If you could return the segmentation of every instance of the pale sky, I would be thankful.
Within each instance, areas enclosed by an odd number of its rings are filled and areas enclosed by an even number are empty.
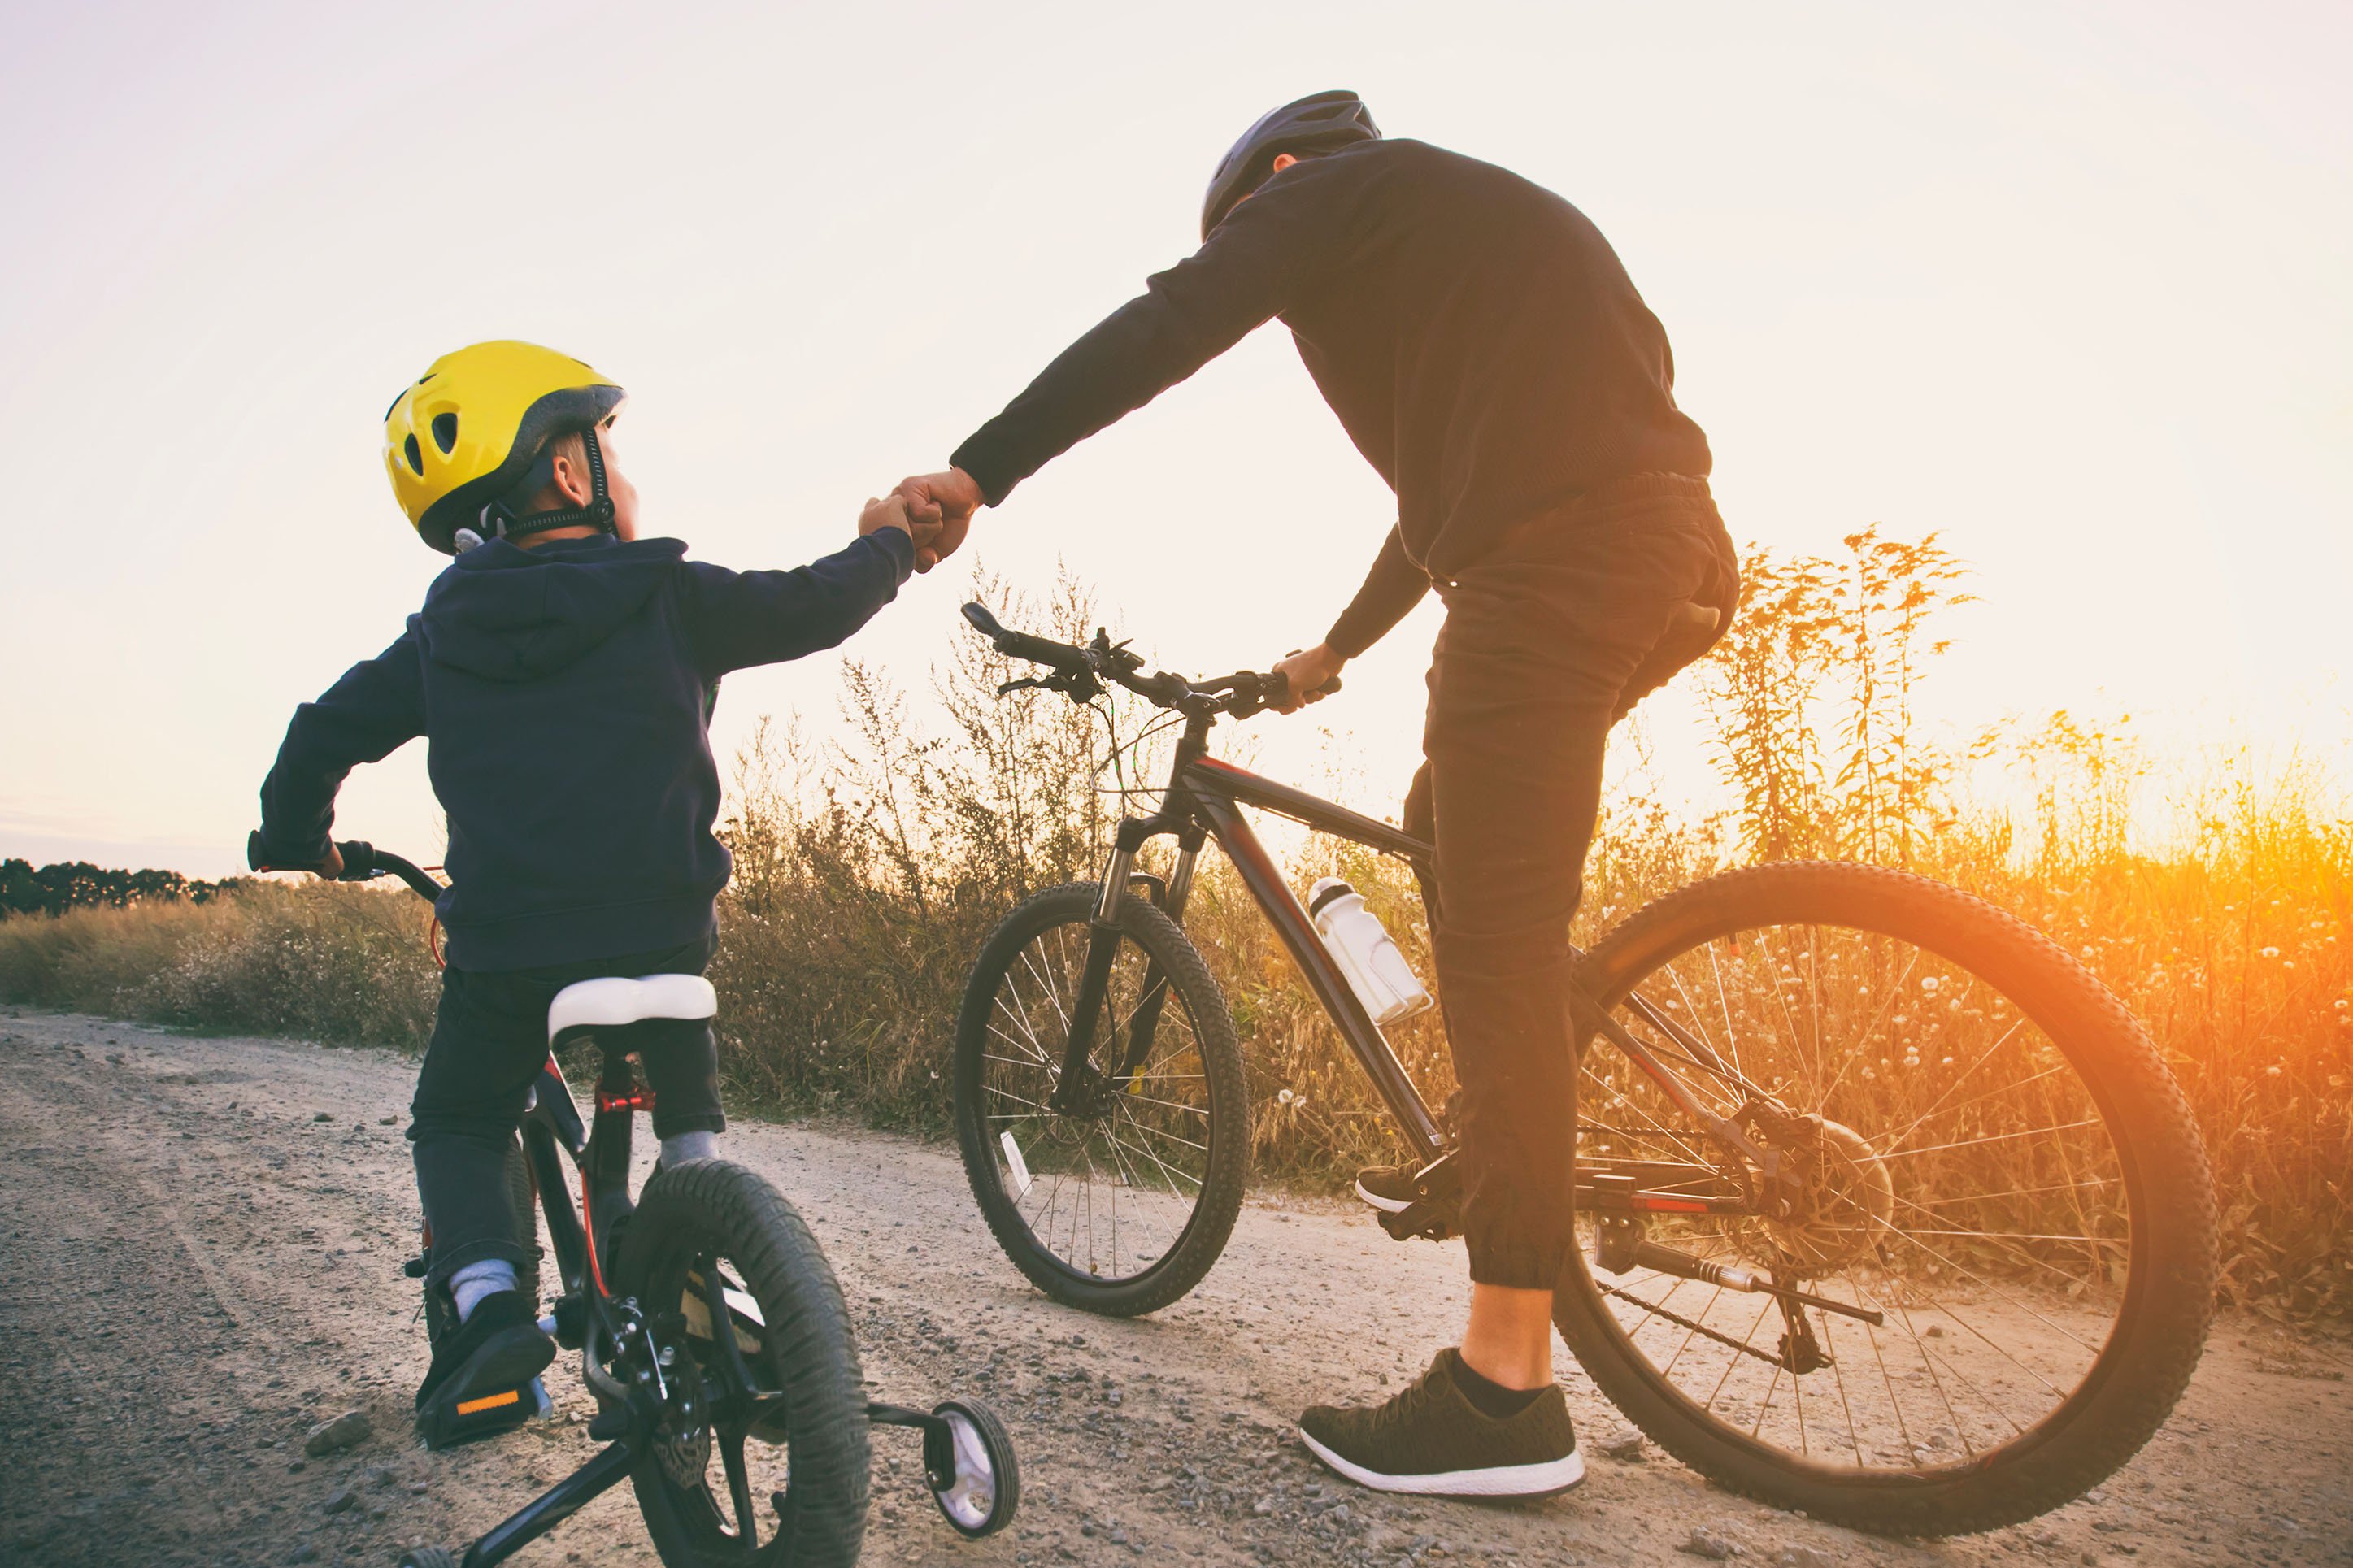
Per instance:
[[[2060,706],[2123,711],[2171,742],[2341,740],[2353,529],[2353,6],[2332,5],[1384,5],[597,6],[25,5],[0,15],[0,854],[229,871],[291,708],[391,640],[440,565],[396,511],[377,458],[384,406],[440,352],[485,337],[529,337],[587,359],[631,388],[624,439],[649,527],[735,567],[794,564],[846,542],[860,500],[944,455],[1070,340],[1193,246],[1202,184],[1229,141],[1267,107],[1330,86],[1361,91],[1385,128],[1509,165],[1579,204],[1609,235],[1674,342],[1679,397],[1714,442],[1718,497],[1736,539],[1813,551],[1874,520],[1905,537],[1936,530],[1979,571],[1933,705],[1953,725]],[[1322,635],[1394,516],[1275,327],[1040,474],[976,527],[973,549],[997,573],[1043,588],[1060,558],[1096,585],[1142,646],[1194,674],[1266,662]],[[1261,763],[1312,782],[1333,765],[1359,774],[1355,804],[1388,810],[1416,752],[1433,605],[1424,605],[1309,723],[1254,725]],[[918,689],[957,627],[966,559],[913,583],[851,648]],[[438,847],[420,743],[353,777],[337,830],[394,847]],[[713,740],[724,758],[763,712],[831,721],[836,658],[730,677]],[[1703,737],[1689,700],[1670,693],[1647,727],[1672,787],[1704,792]]]

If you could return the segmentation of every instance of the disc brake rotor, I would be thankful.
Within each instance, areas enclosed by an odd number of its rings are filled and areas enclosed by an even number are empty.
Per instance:
[[[662,1421],[654,1433],[654,1453],[667,1477],[683,1489],[703,1486],[712,1444],[708,1401],[702,1374],[692,1353],[680,1353],[667,1372],[672,1396],[665,1406]]]
[[[1770,1268],[1796,1270],[1799,1278],[1835,1271],[1873,1254],[1894,1211],[1893,1175],[1866,1139],[1850,1127],[1818,1117],[1760,1117],[1757,1129],[1767,1145],[1781,1153],[1800,1184],[1788,1194],[1788,1214],[1730,1227],[1729,1239],[1746,1260]]]

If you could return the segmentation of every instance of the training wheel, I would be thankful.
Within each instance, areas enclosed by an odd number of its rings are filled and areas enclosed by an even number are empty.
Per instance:
[[[946,1400],[932,1412],[947,1428],[949,1454],[935,1453],[934,1442],[926,1441],[926,1475],[938,1508],[953,1528],[966,1538],[982,1538],[1004,1527],[1014,1516],[1019,1499],[1019,1478],[1012,1442],[1001,1420],[987,1404],[977,1400]]]
[[[414,1548],[406,1552],[399,1558],[396,1568],[458,1568],[459,1557],[448,1548],[438,1545]]]

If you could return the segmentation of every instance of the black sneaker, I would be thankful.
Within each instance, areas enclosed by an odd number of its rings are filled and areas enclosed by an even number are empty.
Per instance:
[[[1565,1491],[1583,1481],[1585,1469],[1563,1395],[1556,1386],[1547,1388],[1517,1415],[1499,1419],[1482,1415],[1459,1389],[1452,1373],[1459,1352],[1451,1347],[1440,1352],[1422,1378],[1380,1406],[1366,1408],[1313,1407],[1300,1419],[1300,1435],[1315,1456],[1335,1472],[1366,1488],[1391,1492],[1497,1498],[1535,1498]]]
[[[417,1427],[429,1447],[438,1448],[509,1429],[537,1414],[543,1396],[534,1382],[555,1357],[556,1345],[540,1328],[530,1301],[520,1290],[496,1292],[479,1300],[470,1315],[436,1346],[430,1368],[416,1396]]]
[[[1360,1199],[1377,1210],[1399,1214],[1419,1201],[1435,1205],[1451,1221],[1452,1211],[1460,1197],[1460,1174],[1456,1165],[1456,1151],[1450,1150],[1427,1163],[1367,1167],[1357,1172],[1355,1189]]]

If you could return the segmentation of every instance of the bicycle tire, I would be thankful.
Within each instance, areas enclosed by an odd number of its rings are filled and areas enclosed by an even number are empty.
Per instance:
[[[2116,996],[2042,933],[1977,899],[1917,876],[1860,865],[1798,861],[1727,873],[1670,894],[1628,917],[1587,955],[1585,988],[1605,1008],[1615,1008],[1639,982],[1697,942],[1786,925],[1882,932],[1951,960],[2011,1000],[2081,1074],[2119,1156],[2130,1215],[2129,1270],[2113,1327],[2079,1386],[2016,1439],[1960,1464],[1886,1471],[1802,1461],[1704,1412],[1637,1349],[1595,1282],[1591,1259],[1573,1250],[1555,1300],[1556,1323],[1584,1370],[1626,1416],[1668,1452],[1729,1489],[1825,1521],[1880,1533],[1938,1537],[1986,1531],[2031,1518],[2075,1499],[2126,1464],[2169,1416],[2199,1360],[2209,1326],[2218,1271],[2216,1196],[2191,1110],[2151,1041]]]
[[[1231,1234],[1249,1176],[1250,1128],[1247,1088],[1232,1015],[1198,952],[1178,926],[1145,898],[1132,895],[1121,902],[1119,922],[1123,936],[1159,966],[1188,1018],[1199,1050],[1208,1100],[1208,1152],[1198,1197],[1178,1239],[1142,1272],[1109,1283],[1073,1268],[1039,1242],[1004,1182],[987,1129],[984,1088],[989,1023],[999,988],[1031,942],[1058,927],[1089,928],[1099,900],[1100,885],[1079,883],[1041,889],[1009,912],[983,944],[964,994],[954,1047],[954,1092],[957,1134],[968,1181],[989,1228],[1008,1258],[1033,1284],[1057,1301],[1101,1315],[1134,1316],[1155,1311],[1188,1293],[1213,1266]]]
[[[870,1450],[862,1373],[838,1280],[799,1213],[758,1173],[724,1161],[702,1159],[663,1171],[649,1179],[620,1241],[612,1274],[617,1295],[638,1298],[649,1312],[661,1310],[651,1294],[707,1253],[733,1263],[768,1327],[751,1356],[786,1397],[788,1480],[773,1534],[753,1554],[714,1533],[715,1510],[706,1489],[681,1486],[670,1478],[658,1453],[649,1453],[631,1474],[641,1514],[659,1555],[670,1568],[710,1568],[749,1563],[810,1568],[846,1568],[860,1556],[869,1498]]]

